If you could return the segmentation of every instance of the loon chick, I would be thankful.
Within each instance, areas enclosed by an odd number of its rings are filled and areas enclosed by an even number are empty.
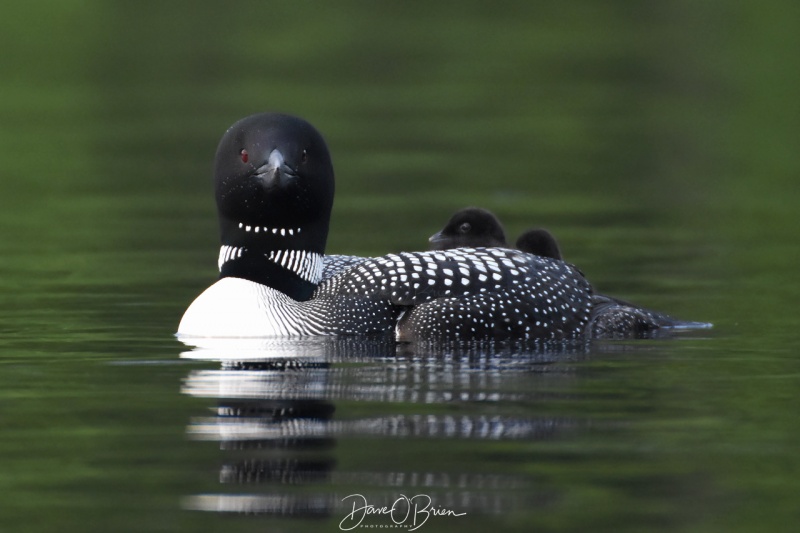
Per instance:
[[[465,247],[507,247],[505,232],[499,220],[494,214],[487,210],[475,207],[469,207],[458,211],[450,218],[442,230],[429,237],[430,250],[441,250]]]
[[[558,339],[581,337],[588,322],[592,304],[591,287],[580,272],[567,264],[500,247],[392,254],[370,259],[350,258],[327,260],[324,253],[334,192],[334,173],[328,149],[321,135],[306,121],[288,115],[265,113],[244,118],[226,130],[216,152],[215,185],[221,240],[219,259],[220,279],[195,299],[183,316],[177,332],[182,336],[219,337],[245,337],[389,333],[401,340],[475,339],[502,338]]]
[[[516,242],[516,248],[525,252],[534,254],[559,260],[563,260],[559,245],[554,236],[548,230],[541,228],[535,228],[527,231],[520,235]]]
[[[468,207],[455,212],[442,229],[429,238],[430,250],[441,250],[465,247],[508,247],[502,223],[491,211],[475,207]],[[554,259],[563,260],[557,241],[551,233],[544,229],[539,228],[529,230],[521,235],[516,241],[516,248],[524,252]]]

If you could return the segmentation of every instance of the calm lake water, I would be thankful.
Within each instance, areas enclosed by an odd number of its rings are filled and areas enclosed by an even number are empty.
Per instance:
[[[443,531],[795,531],[800,517],[800,417],[798,195],[798,6],[792,2],[763,3],[670,1],[647,7],[621,2],[318,4],[51,1],[6,8],[0,24],[0,394],[0,531],[322,531],[395,525],[388,515],[350,516],[354,507],[395,505],[396,530]],[[496,211],[512,237],[531,226],[545,226],[558,237],[567,260],[579,266],[598,290],[690,320],[714,322],[715,328],[658,340],[605,342],[576,346],[414,346],[359,339],[186,346],[172,335],[187,304],[214,280],[218,245],[211,182],[212,157],[219,137],[236,119],[265,109],[299,114],[318,126],[329,142],[337,172],[337,191],[328,252],[367,255],[422,248],[455,209],[474,204]]]

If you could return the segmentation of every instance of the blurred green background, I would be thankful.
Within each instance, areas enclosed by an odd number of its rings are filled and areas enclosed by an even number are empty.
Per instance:
[[[159,264],[167,268],[157,276],[200,276],[197,260],[205,253],[207,269],[183,295],[190,296],[213,274],[216,239],[210,169],[217,139],[235,119],[261,110],[279,110],[305,116],[326,135],[335,158],[338,186],[329,252],[379,254],[391,250],[420,248],[453,210],[473,203],[497,211],[512,236],[534,224],[550,228],[560,238],[567,258],[594,274],[595,283],[619,285],[612,272],[626,270],[625,283],[658,275],[661,268],[677,269],[676,284],[700,260],[699,276],[720,279],[705,263],[711,254],[721,257],[714,269],[733,270],[741,279],[794,265],[797,152],[797,8],[793,3],[679,2],[634,5],[629,2],[459,3],[347,3],[77,2],[44,2],[8,9],[1,23],[0,94],[3,247],[7,284],[53,281],[62,268],[93,282],[102,274],[124,283],[115,273],[136,266],[142,281],[151,281]],[[623,252],[634,243],[635,258]],[[774,297],[787,296],[785,286]]]
[[[783,380],[777,396],[758,396],[771,387],[753,382],[721,392],[718,401],[749,409],[754,419],[797,407],[798,217],[800,4],[788,1],[542,2],[193,2],[34,1],[6,6],[0,19],[0,260],[0,397],[8,407],[4,457],[25,457],[29,441],[42,442],[52,429],[40,416],[55,403],[67,414],[108,401],[103,392],[125,389],[125,379],[149,380],[141,368],[92,395],[83,381],[99,361],[175,357],[177,343],[170,337],[187,303],[214,279],[218,245],[211,179],[212,160],[217,141],[229,124],[250,113],[271,110],[302,115],[325,134],[335,161],[337,189],[328,252],[372,255],[421,248],[455,209],[474,204],[496,211],[512,238],[528,227],[545,226],[555,233],[568,260],[578,265],[600,290],[690,319],[714,322],[716,341],[707,343],[707,358],[686,372],[725,373],[742,380],[760,370]],[[15,524],[53,494],[48,476],[61,471],[63,457],[45,470],[9,466],[0,478]],[[782,416],[770,427],[786,465],[770,485],[782,494],[799,487],[787,477],[800,467],[788,450],[799,434],[797,423]],[[773,527],[799,517],[768,490],[752,497],[772,509]],[[760,515],[742,507],[724,525],[745,531],[759,523]],[[177,372],[165,374],[151,397],[171,400]],[[93,419],[62,431],[98,432],[102,424]],[[182,411],[164,415],[172,421],[185,419]],[[131,404],[143,408],[144,400],[132,394]],[[743,473],[740,487],[752,485]]]

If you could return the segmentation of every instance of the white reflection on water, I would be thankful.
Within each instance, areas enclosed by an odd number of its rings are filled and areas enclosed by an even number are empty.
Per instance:
[[[219,471],[219,483],[227,487],[225,493],[195,495],[184,499],[184,508],[196,510],[305,516],[344,514],[342,499],[354,492],[365,494],[374,505],[393,502],[400,493],[426,493],[438,505],[469,512],[501,513],[550,499],[532,489],[532,481],[523,475],[479,472],[471,465],[432,467],[423,458],[405,453],[407,443],[439,452],[442,440],[473,442],[477,454],[483,441],[532,441],[549,439],[582,426],[586,422],[550,416],[529,416],[525,411],[512,413],[506,408],[545,393],[527,389],[520,377],[534,372],[569,380],[573,378],[567,362],[585,357],[584,346],[533,346],[521,351],[518,345],[469,345],[436,350],[381,340],[319,338],[294,340],[208,340],[181,355],[187,359],[219,362],[220,369],[192,369],[183,382],[182,393],[215,402],[210,415],[193,417],[186,430],[191,439],[218,442],[224,459]],[[371,463],[380,463],[361,470],[337,466],[363,451],[363,438],[369,439]],[[246,492],[230,494],[230,487],[248,487]]]
[[[189,437],[200,440],[265,440],[281,438],[314,438],[345,436],[419,437],[432,438],[487,439],[500,439],[545,438],[555,432],[575,425],[572,420],[546,418],[541,420],[517,419],[496,416],[404,415],[377,417],[344,422],[316,420],[293,420],[280,422],[241,420],[221,420],[217,418],[195,418],[188,429]]]

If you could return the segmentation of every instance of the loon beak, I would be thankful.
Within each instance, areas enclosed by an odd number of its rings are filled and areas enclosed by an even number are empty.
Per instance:
[[[438,232],[430,236],[428,240],[430,244],[436,246],[437,250],[439,246],[445,239],[445,236],[440,232]]]
[[[280,187],[285,185],[289,178],[295,177],[295,173],[292,168],[287,165],[283,155],[278,149],[274,149],[270,153],[266,162],[256,169],[256,177],[261,181],[264,188]]]

